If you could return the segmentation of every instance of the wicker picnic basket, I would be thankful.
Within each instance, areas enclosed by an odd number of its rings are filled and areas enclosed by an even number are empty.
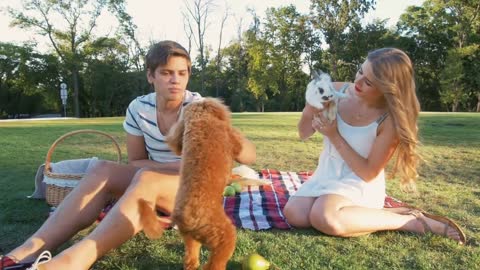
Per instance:
[[[44,170],[44,181],[46,184],[45,198],[48,204],[52,206],[58,206],[68,193],[75,187],[85,174],[89,163],[92,159],[81,159],[61,161],[68,165],[70,167],[76,167],[75,172],[69,171],[56,171],[52,170],[52,163],[51,161],[53,153],[58,144],[68,137],[78,134],[87,133],[91,133],[105,136],[113,142],[114,147],[117,152],[117,162],[121,163],[121,150],[116,140],[110,135],[104,132],[95,130],[83,129],[85,130],[78,130],[67,133],[58,138],[51,146],[47,153]]]

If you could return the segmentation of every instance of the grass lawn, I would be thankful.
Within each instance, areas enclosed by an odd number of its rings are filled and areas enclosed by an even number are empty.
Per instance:
[[[240,269],[242,258],[251,252],[258,252],[282,269],[480,269],[480,113],[422,113],[420,119],[421,151],[426,161],[419,168],[418,195],[401,193],[397,180],[388,181],[387,194],[436,214],[447,215],[463,226],[468,238],[467,246],[461,246],[442,237],[433,235],[419,236],[411,233],[393,232],[380,232],[361,237],[344,239],[327,236],[313,230],[271,230],[258,232],[239,230],[236,250],[227,269]],[[107,132],[117,138],[126,159],[125,138],[121,118],[39,121],[0,121],[0,255],[20,244],[40,226],[46,218],[49,208],[44,201],[26,199],[34,190],[34,176],[38,166],[44,162],[47,151],[56,139],[67,132],[79,129],[95,129]],[[270,168],[286,171],[299,171],[314,170],[321,147],[322,137],[318,134],[305,143],[297,138],[296,127],[300,113],[234,114],[234,125],[244,132],[257,146],[257,162],[251,167],[255,169]],[[170,230],[159,240],[150,241],[141,233],[96,263],[92,269],[182,269],[183,244],[176,231]],[[115,152],[108,140],[98,136],[78,135],[67,139],[55,148],[53,161],[95,156],[113,160]],[[93,225],[73,238],[68,246],[93,229]],[[202,249],[202,262],[206,260],[208,252]]]

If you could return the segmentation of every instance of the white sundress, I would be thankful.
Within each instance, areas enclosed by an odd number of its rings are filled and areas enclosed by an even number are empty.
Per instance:
[[[385,190],[385,175],[383,170],[371,181],[367,183],[354,173],[342,158],[326,136],[324,138],[324,149],[320,155],[318,165],[314,173],[309,180],[304,183],[293,196],[306,197],[316,197],[327,194],[335,194],[343,196],[350,200],[356,205],[371,208],[383,208],[386,193]],[[337,112],[337,125],[340,134],[353,149],[363,157],[367,157],[372,147],[377,134],[377,127],[385,118],[387,114],[382,115],[379,119],[365,126],[352,126],[343,121],[343,120]]]

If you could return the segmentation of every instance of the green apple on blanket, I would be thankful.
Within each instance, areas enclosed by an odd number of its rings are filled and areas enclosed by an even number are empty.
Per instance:
[[[244,187],[251,186],[255,186],[270,185],[271,181],[260,179],[257,172],[251,168],[245,165],[241,165],[232,169],[232,175],[229,184],[225,187],[223,195],[226,196],[234,196],[242,191]]]

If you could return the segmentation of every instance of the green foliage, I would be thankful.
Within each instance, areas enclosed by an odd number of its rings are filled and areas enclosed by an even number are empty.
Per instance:
[[[479,60],[478,54],[471,52],[470,46],[478,47],[480,18],[478,12],[480,5],[479,1],[464,1],[426,0],[421,7],[409,7],[401,17],[398,25],[401,33],[414,39],[417,46],[409,51],[415,63],[418,81],[418,88],[421,89],[422,107],[438,110],[441,103],[450,105],[454,111],[462,104],[466,107],[473,102],[480,90],[472,85],[477,85],[475,81],[479,74],[477,70],[469,68],[465,70],[466,65],[465,58]],[[466,84],[471,87],[465,88]],[[438,104],[435,108],[434,102]]]
[[[338,53],[342,46],[341,40],[341,36],[351,28],[353,24],[359,21],[370,9],[374,8],[375,0],[352,0],[348,1],[322,0],[311,0],[311,20],[314,26],[323,36],[325,42],[329,47],[329,61],[331,74],[334,78],[338,77],[337,68]]]
[[[26,44],[23,46],[19,46],[8,43],[0,43],[0,118],[13,117],[20,114],[26,114],[33,115],[42,112],[51,112],[57,111],[60,105],[59,91],[57,83],[59,74],[57,59],[51,55],[43,55],[35,52],[32,45]]]
[[[80,99],[86,100],[79,94],[85,89],[81,89],[81,74],[84,70],[85,61],[89,56],[86,46],[93,40],[94,32],[93,32],[97,25],[97,20],[107,4],[111,4],[111,10],[116,11],[123,30],[128,34],[132,34],[128,30],[135,27],[129,19],[122,6],[123,2],[119,0],[107,2],[107,0],[75,0],[61,1],[57,0],[48,1],[27,0],[23,2],[23,10],[8,9],[13,20],[12,25],[34,30],[39,34],[44,35],[48,37],[55,52],[71,77],[71,81],[67,83],[72,86],[73,90],[72,100],[73,99],[74,116],[80,117]],[[109,39],[103,38],[104,42]],[[134,37],[129,36],[133,41]]]
[[[304,105],[304,93],[312,69],[320,69],[331,74],[334,81],[353,81],[358,65],[364,61],[368,51],[383,47],[396,47],[406,51],[414,63],[416,75],[417,93],[423,110],[432,111],[450,110],[473,111],[480,107],[480,33],[479,2],[474,0],[426,0],[419,6],[409,6],[395,27],[387,28],[386,21],[375,21],[367,24],[361,23],[363,16],[377,4],[375,0],[335,1],[323,1],[311,0],[311,13],[300,14],[293,5],[267,9],[263,18],[250,9],[253,21],[249,28],[216,53],[204,43],[202,53],[193,62],[193,71],[188,88],[203,95],[222,97],[233,111],[300,111]],[[31,59],[18,67],[7,59],[0,59],[4,76],[1,82],[0,117],[21,113],[44,113],[62,111],[58,94],[58,85],[62,80],[69,85],[68,114],[88,117],[120,115],[130,100],[136,96],[151,91],[145,79],[143,60],[146,50],[138,41],[137,28],[127,11],[124,0],[37,1],[27,0],[22,10],[9,10],[14,26],[30,29],[51,39],[51,52],[44,54],[36,53],[33,45],[13,45],[19,54]],[[118,19],[119,26],[113,36],[96,36],[94,32],[99,13],[106,8]],[[22,76],[12,76],[13,72]]]
[[[461,55],[457,50],[452,50],[448,52],[447,59],[448,64],[445,67],[441,75],[441,81],[440,81],[442,89],[440,92],[440,96],[442,103],[447,104],[451,104],[453,112],[457,111],[458,104],[462,101],[469,97],[464,93],[463,78],[464,80],[464,73]]]
[[[85,69],[82,74],[84,91],[83,92],[85,109],[83,111],[83,115],[89,117],[114,116],[120,116],[125,114],[126,108],[132,99],[141,94],[147,93],[149,88],[143,71],[140,72],[130,71],[130,66],[128,54],[128,48],[117,39],[113,38],[100,38],[85,46],[85,51],[87,56]]]

